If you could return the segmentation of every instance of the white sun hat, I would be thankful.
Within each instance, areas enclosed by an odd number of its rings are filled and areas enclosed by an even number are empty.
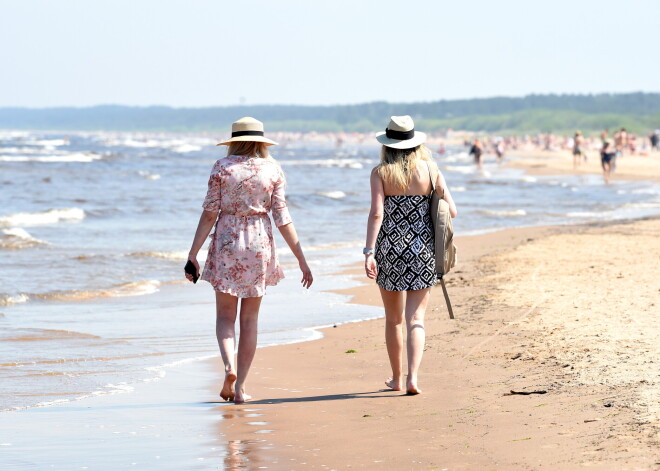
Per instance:
[[[425,133],[414,130],[414,124],[413,120],[409,115],[403,116],[392,116],[385,132],[380,132],[376,134],[376,139],[385,146],[397,149],[407,149],[416,147],[425,142],[426,138]]]
[[[269,139],[264,136],[264,128],[263,123],[251,117],[243,117],[232,124],[232,129],[231,138],[216,144],[219,145],[228,145],[233,142],[242,141],[247,141],[262,142],[268,145],[278,145],[278,143]]]

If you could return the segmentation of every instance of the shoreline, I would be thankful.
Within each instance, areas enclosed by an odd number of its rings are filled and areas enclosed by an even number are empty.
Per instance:
[[[228,435],[238,445],[234,457],[236,464],[250,467],[255,434],[250,415],[258,413],[277,451],[279,469],[373,467],[392,469],[527,469],[541,465],[562,469],[585,466],[601,469],[650,469],[654,466],[652,447],[659,442],[657,417],[640,419],[636,393],[658,387],[652,377],[632,392],[616,384],[602,385],[576,380],[576,370],[548,346],[544,352],[534,351],[545,339],[529,327],[530,322],[543,323],[542,311],[555,312],[546,295],[517,304],[500,295],[505,289],[492,284],[502,263],[521,250],[535,250],[554,238],[611,237],[627,227],[650,225],[658,231],[660,216],[636,220],[507,230],[457,239],[462,263],[447,279],[457,319],[449,321],[441,292],[434,290],[427,314],[427,344],[420,379],[424,394],[413,397],[385,390],[382,381],[390,373],[382,333],[382,318],[323,330],[324,338],[311,342],[272,347],[256,356],[248,387],[255,400],[243,405],[226,405],[232,418]],[[336,292],[353,295],[353,303],[380,305],[379,293],[373,283]],[[360,276],[361,268],[353,266],[344,270],[347,275]],[[400,439],[415,439],[415,446],[404,448]],[[221,378],[217,363],[209,360],[208,365]],[[531,278],[541,276],[538,267],[532,267]],[[512,390],[530,395],[509,395]],[[216,393],[218,382],[208,387]],[[346,442],[351,442],[351,452],[345,450]]]
[[[545,306],[535,298],[516,305],[505,297],[507,284],[525,283],[508,272],[501,287],[493,278],[518,250],[531,250],[555,237],[577,237],[586,232],[615,232],[605,236],[619,238],[623,228],[660,221],[658,216],[636,220],[508,229],[458,238],[460,264],[448,277],[448,287],[457,319],[449,320],[440,289],[435,287],[427,313],[427,346],[420,376],[423,395],[411,397],[385,390],[382,384],[389,371],[382,331],[382,318],[351,322],[334,327],[314,328],[323,334],[321,339],[260,348],[250,374],[249,391],[256,399],[243,405],[222,402],[217,395],[222,373],[220,356],[169,366],[163,379],[138,385],[132,393],[89,398],[69,403],[0,414],[6,422],[0,430],[0,451],[10,463],[62,464],[94,462],[95,457],[84,443],[102,441],[104,455],[114,454],[108,462],[117,465],[136,462],[144,469],[208,469],[267,466],[272,469],[298,469],[326,465],[340,470],[348,467],[418,469],[530,469],[541,463],[564,469],[581,465],[605,469],[653,469],[649,445],[657,443],[657,422],[637,416],[633,392],[623,395],[612,385],[569,384],[571,376],[557,352],[535,351],[544,341],[527,325]],[[351,296],[354,304],[382,306],[376,284],[368,283],[361,286],[330,291]],[[59,423],[64,442],[49,433],[39,432],[40,423]],[[58,445],[58,453],[43,456],[34,439]],[[361,266],[348,266],[339,275],[365,280]],[[503,396],[511,390],[526,392],[544,389],[547,395]],[[401,439],[415,439],[416,446],[402,447]],[[652,377],[636,387],[656,387]],[[186,441],[175,439],[185,429]],[[348,441],[353,450],[344,452]],[[167,453],[154,451],[168,447]],[[168,455],[168,466],[161,460]],[[521,298],[515,290],[513,300]]]

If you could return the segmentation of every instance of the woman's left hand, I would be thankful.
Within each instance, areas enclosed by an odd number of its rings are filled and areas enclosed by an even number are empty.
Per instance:
[[[365,261],[365,271],[368,278],[372,279],[376,279],[377,275],[377,263],[374,258],[373,254],[370,254],[366,256]]]
[[[301,282],[304,288],[308,288],[312,286],[313,280],[313,276],[311,270],[307,264],[305,260],[299,263],[299,266],[303,276]]]

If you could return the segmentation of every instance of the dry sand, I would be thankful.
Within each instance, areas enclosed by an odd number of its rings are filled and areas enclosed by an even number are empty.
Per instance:
[[[508,167],[525,169],[531,175],[593,174],[602,175],[602,170],[599,152],[594,150],[587,151],[587,162],[582,162],[577,168],[573,168],[573,157],[571,152],[565,151],[520,150],[518,151],[507,151],[506,157],[514,157],[506,163]],[[660,181],[660,152],[652,152],[645,155],[638,154],[634,155],[627,154],[616,159],[616,170],[612,174],[612,180],[645,180]]]
[[[225,437],[232,451],[225,460],[226,469],[347,469],[466,470],[592,469],[613,470],[659,469],[658,413],[659,371],[657,312],[660,304],[660,218],[632,222],[574,227],[517,229],[459,239],[460,265],[448,278],[457,319],[449,320],[440,288],[434,288],[426,322],[427,345],[420,375],[421,396],[408,396],[385,390],[382,382],[390,373],[384,344],[382,319],[329,328],[323,340],[258,350],[248,387],[256,399],[247,405],[225,405],[218,433]],[[352,290],[356,302],[380,304],[375,284]],[[508,395],[512,392],[547,391],[543,394]],[[358,267],[350,272],[367,281]]]

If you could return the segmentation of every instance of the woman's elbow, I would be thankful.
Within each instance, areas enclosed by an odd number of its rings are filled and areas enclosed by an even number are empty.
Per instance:
[[[214,211],[204,210],[202,214],[202,218],[205,222],[210,223],[214,223],[218,216],[218,211]]]
[[[456,208],[450,208],[450,214],[452,218],[456,218],[458,213]]]
[[[382,211],[370,211],[369,216],[369,221],[377,221],[382,220],[383,216],[383,215]]]

